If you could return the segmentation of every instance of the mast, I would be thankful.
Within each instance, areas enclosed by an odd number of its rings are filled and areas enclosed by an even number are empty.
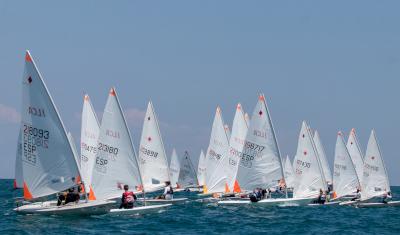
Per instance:
[[[268,120],[271,126],[272,131],[272,135],[273,135],[275,142],[274,140],[278,153],[279,162],[282,176],[285,183],[286,184],[286,180],[285,177],[283,167],[280,150],[279,147],[274,128],[273,123],[271,119],[270,114],[267,103],[266,103],[264,94],[262,93],[259,95],[263,97],[265,107],[267,111],[268,116]],[[286,185],[285,190],[285,197],[288,198],[287,185]]]

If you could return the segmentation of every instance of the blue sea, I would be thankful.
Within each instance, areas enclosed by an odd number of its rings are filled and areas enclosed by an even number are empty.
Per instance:
[[[0,180],[0,234],[142,234],[264,234],[268,233],[279,234],[400,234],[400,208],[374,208],[330,207],[288,207],[266,208],[254,206],[230,207],[222,207],[215,204],[207,204],[194,201],[198,198],[195,193],[182,193],[178,196],[193,198],[189,203],[174,206],[164,211],[154,214],[130,216],[113,216],[109,215],[78,217],[47,216],[35,215],[19,215],[12,210],[15,206],[15,197],[22,195],[21,190],[12,190],[12,180]],[[400,199],[400,187],[392,187],[395,201]]]

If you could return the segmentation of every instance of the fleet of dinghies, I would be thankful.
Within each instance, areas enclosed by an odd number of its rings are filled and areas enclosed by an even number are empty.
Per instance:
[[[71,133],[67,132],[51,96],[31,55],[27,50],[25,58],[25,67],[22,82],[22,96],[21,119],[16,155],[14,189],[23,188],[23,201],[18,201],[15,212],[27,214],[78,214],[87,215],[108,213],[117,214],[141,214],[157,212],[165,209],[174,204],[185,202],[187,198],[179,198],[145,197],[150,193],[165,189],[169,193],[183,191],[200,191],[200,196],[211,200],[199,200],[203,202],[216,202],[220,205],[233,206],[249,205],[272,206],[321,206],[336,205],[362,207],[375,207],[400,206],[400,201],[391,201],[390,184],[380,148],[374,130],[372,130],[364,157],[354,129],[351,130],[346,144],[343,132],[338,132],[334,154],[333,175],[318,131],[313,131],[304,120],[301,125],[296,153],[292,163],[289,157],[282,159],[270,112],[264,95],[260,94],[251,117],[245,113],[241,104],[237,104],[231,131],[224,121],[220,106],[216,108],[208,147],[205,153],[201,150],[196,168],[186,150],[182,156],[173,148],[169,164],[154,107],[150,100],[145,114],[138,153],[134,148],[131,135],[115,88],[110,89],[100,124],[88,94],[84,94],[82,113],[80,155],[77,149]],[[126,186],[141,198],[137,199],[141,204],[129,209],[116,208],[117,202],[125,190]],[[79,200],[65,205],[56,200],[51,200],[66,190],[76,189],[83,196]]]

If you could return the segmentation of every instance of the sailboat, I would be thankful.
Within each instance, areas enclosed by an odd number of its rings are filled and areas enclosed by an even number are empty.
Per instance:
[[[282,162],[278,145],[269,110],[265,101],[265,97],[262,93],[259,98],[251,119],[248,131],[246,136],[245,143],[237,175],[237,180],[242,191],[250,192],[256,188],[264,188],[276,187],[280,182],[284,181],[284,175]],[[287,193],[284,199],[271,198],[258,201],[258,204],[266,206],[273,205],[277,205],[287,200]],[[225,205],[248,204],[252,203],[248,200],[227,200],[218,202],[218,204]]]
[[[103,200],[119,198],[122,194],[124,185],[128,185],[128,187],[137,193],[144,192],[142,185],[142,178],[140,173],[134,148],[132,144],[132,140],[115,88],[111,88],[108,97],[104,111],[102,121],[99,132],[96,156],[92,176],[92,182],[89,193],[89,200]],[[150,207],[145,205],[129,209],[111,209],[110,213],[143,213],[149,211],[162,209],[164,207]]]
[[[229,144],[228,135],[224,127],[224,123],[221,110],[218,105],[215,115],[213,123],[212,128],[209,146],[206,155],[206,166],[205,183],[203,186],[203,195],[206,195],[214,193],[224,193],[227,180],[225,171],[223,163],[224,163],[223,159],[227,156]]]
[[[171,182],[168,163],[157,119],[152,102],[149,101],[144,121],[140,144],[139,157],[139,167],[143,180],[143,189],[148,192],[154,192],[164,188],[166,182]],[[166,203],[171,204],[180,203],[189,199],[185,198],[174,198],[169,200],[163,199],[147,199],[143,198],[138,200],[144,200],[148,203],[153,204],[164,204]]]
[[[178,180],[181,167],[180,166],[180,162],[177,154],[175,149],[173,149],[171,157],[169,169],[170,169],[170,176],[171,184],[174,189],[174,191],[176,191],[181,188],[179,184],[178,185]]]
[[[328,185],[331,185],[333,181],[332,178],[332,174],[330,169],[329,164],[327,160],[324,148],[318,132],[319,131],[315,131],[314,133],[313,140],[315,144],[316,148],[320,161],[326,181]]]
[[[303,121],[298,141],[298,145],[295,158],[294,159],[294,170],[296,179],[295,184],[293,191],[293,198],[300,201],[299,205],[304,205],[304,203],[308,203],[314,201],[319,195],[320,190],[327,191],[327,184],[325,179],[324,174],[316,147],[309,127],[305,121]]]
[[[140,142],[139,157],[139,165],[140,169],[143,179],[143,185],[144,189],[148,192],[152,192],[157,191],[161,189],[165,186],[165,182],[170,181],[170,176],[167,158],[164,147],[161,135],[157,118],[151,100],[148,105],[144,121],[142,133]]]
[[[19,189],[23,188],[23,181],[22,162],[22,144],[21,129],[19,129],[19,133],[17,143],[17,147],[15,163],[15,174],[14,181],[13,185],[14,189]]]
[[[363,154],[357,137],[356,132],[354,128],[352,128],[349,135],[347,143],[347,148],[349,152],[351,158],[353,162],[354,163],[358,178],[361,183],[363,176],[363,169],[364,165]]]
[[[198,187],[196,173],[191,160],[189,154],[186,150],[181,161],[181,168],[178,180],[178,184],[183,188],[185,189],[196,188]]]
[[[205,180],[206,164],[206,160],[205,155],[203,150],[201,150],[199,158],[198,163],[197,173],[198,185],[202,187],[204,184],[205,186]]]
[[[242,153],[244,146],[248,128],[244,113],[241,104],[239,103],[236,108],[236,112],[234,117],[231,136],[229,142],[229,153],[227,158],[225,158],[227,168],[226,169],[227,181],[226,192],[236,193],[240,193],[241,191],[238,181],[236,179],[240,161],[242,157]]]
[[[90,193],[90,186],[92,183],[92,176],[96,158],[98,138],[99,137],[100,127],[96,114],[94,110],[88,94],[85,94],[84,97],[84,103],[83,101],[81,132],[81,144],[80,167],[82,176],[82,180],[85,185],[85,192]]]
[[[287,154],[286,159],[284,165],[284,173],[285,177],[286,187],[291,190],[293,189],[295,183],[295,179],[294,172],[292,164],[288,155]]]
[[[333,181],[333,188],[336,195],[333,199],[335,200],[339,200],[344,197],[354,195],[358,188],[360,190],[360,184],[358,176],[353,162],[344,141],[343,136],[341,132],[338,132],[335,150],[334,168]]]
[[[80,175],[79,169],[71,143],[58,112],[43,80],[28,50],[25,56],[25,69],[22,84],[22,95],[21,124],[22,160],[23,184],[24,198],[28,204],[20,206],[14,209],[17,213],[63,214],[99,214],[108,212],[107,206],[115,202],[105,201],[97,201],[89,202],[81,201],[77,204],[71,203],[64,206],[57,206],[55,201],[50,201],[31,203],[28,202],[42,200],[44,197],[56,194],[69,188],[77,186],[77,179]]]
[[[363,178],[361,182],[361,200],[350,204],[357,207],[381,207],[396,206],[400,206],[400,201],[390,201],[386,203],[380,202],[385,194],[390,193],[390,186],[387,172],[382,155],[374,130],[372,130],[369,139],[365,157],[364,159]]]

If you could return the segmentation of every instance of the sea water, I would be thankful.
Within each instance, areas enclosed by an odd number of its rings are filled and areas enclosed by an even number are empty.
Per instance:
[[[123,234],[264,234],[268,233],[277,234],[384,234],[400,234],[400,208],[358,208],[337,206],[325,207],[274,207],[270,208],[257,206],[241,206],[235,207],[219,206],[214,203],[202,203],[197,201],[196,193],[178,193],[175,197],[190,197],[190,201],[181,205],[175,205],[161,212],[147,215],[117,216],[108,214],[99,216],[80,216],[74,217],[31,215],[19,215],[12,210],[15,206],[15,198],[22,195],[21,190],[12,190],[12,180],[0,180],[0,234],[110,234],[114,233]],[[392,187],[395,201],[400,199],[400,187]]]

